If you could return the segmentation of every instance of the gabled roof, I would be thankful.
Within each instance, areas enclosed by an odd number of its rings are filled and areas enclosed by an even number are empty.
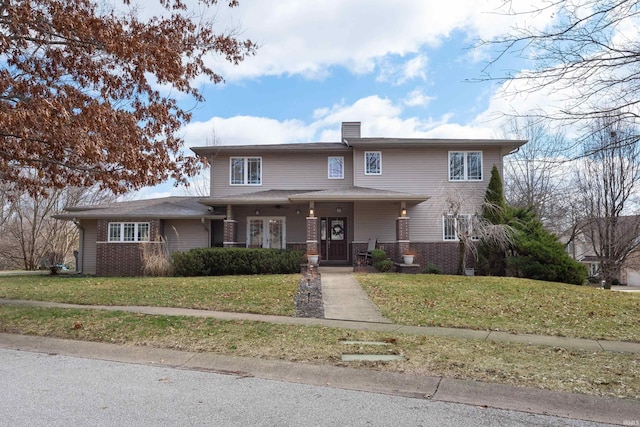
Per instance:
[[[224,218],[224,214],[217,212],[209,207],[199,203],[200,197],[168,197],[162,198],[117,202],[99,205],[65,207],[65,213],[54,215],[54,218],[67,220],[76,219],[102,219],[107,218],[112,219],[141,217],[162,219],[181,218],[191,219],[196,218],[219,219]]]
[[[263,204],[290,204],[294,202],[327,201],[396,201],[419,202],[427,200],[429,196],[424,195],[361,187],[345,187],[343,188],[311,191],[307,190],[271,190],[202,199],[201,202],[208,205],[225,205],[229,204],[240,205],[244,204],[248,205]]]

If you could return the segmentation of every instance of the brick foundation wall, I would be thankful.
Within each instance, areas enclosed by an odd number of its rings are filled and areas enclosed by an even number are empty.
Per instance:
[[[108,243],[108,222],[148,222],[150,225],[150,232],[151,240],[161,235],[163,226],[161,220],[150,220],[142,218],[126,218],[128,219],[114,221],[104,220],[99,220],[97,224],[96,275],[101,276],[141,276],[143,271],[142,252],[143,243],[127,242]]]
[[[138,243],[99,243],[97,246],[97,253],[96,274],[99,276],[141,276],[143,271],[142,254],[142,244]]]
[[[436,265],[445,274],[457,274],[458,258],[458,242],[411,242],[410,246],[416,253],[414,263],[421,265],[421,272],[430,263]],[[402,258],[398,243],[392,242],[378,242],[378,248],[386,252],[388,258],[396,262],[400,262]],[[354,265],[357,265],[357,253],[360,251],[365,251],[367,247],[367,243],[354,243],[352,250]],[[476,262],[471,255],[467,255],[467,268],[473,268]]]
[[[430,263],[441,269],[442,273],[447,274],[457,274],[459,251],[458,242],[411,242],[411,248],[415,250],[417,254],[413,262],[420,264],[423,269]],[[469,253],[467,256],[467,268],[473,268],[475,265],[475,260]]]

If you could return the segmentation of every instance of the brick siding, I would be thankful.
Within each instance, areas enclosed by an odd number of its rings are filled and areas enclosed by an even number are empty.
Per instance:
[[[416,253],[413,263],[421,265],[421,272],[429,264],[435,265],[445,274],[457,274],[458,260],[458,242],[411,242],[410,246]],[[401,262],[402,258],[397,242],[379,242],[377,246],[385,251],[388,258],[396,262]],[[367,243],[353,244],[352,251],[354,266],[358,262],[357,252],[366,251]],[[467,257],[467,268],[473,268],[475,264],[473,257],[469,255]]]
[[[141,276],[143,272],[143,268],[142,253],[143,243],[126,242],[108,243],[108,226],[109,222],[148,222],[150,225],[150,235],[153,240],[161,235],[163,226],[162,221],[158,220],[150,220],[142,218],[126,218],[128,219],[114,221],[106,220],[99,220],[97,226],[96,274],[99,276]]]

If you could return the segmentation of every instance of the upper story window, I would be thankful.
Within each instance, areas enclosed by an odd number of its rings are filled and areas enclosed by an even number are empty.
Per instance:
[[[261,165],[262,161],[261,157],[230,157],[230,185],[262,185],[262,170]]]
[[[451,151],[449,154],[449,181],[482,181],[482,151]]]
[[[108,242],[149,242],[149,234],[150,227],[149,223],[126,222],[120,223],[113,222],[108,224]]]
[[[340,156],[334,157],[328,157],[328,179],[344,179],[344,157]]]
[[[373,152],[365,152],[365,175],[382,175],[381,156],[382,158],[381,152],[377,151]]]

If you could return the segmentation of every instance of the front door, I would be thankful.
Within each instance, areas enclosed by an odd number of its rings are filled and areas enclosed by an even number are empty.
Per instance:
[[[347,219],[346,217],[321,218],[321,251],[322,259],[328,261],[348,261]]]

